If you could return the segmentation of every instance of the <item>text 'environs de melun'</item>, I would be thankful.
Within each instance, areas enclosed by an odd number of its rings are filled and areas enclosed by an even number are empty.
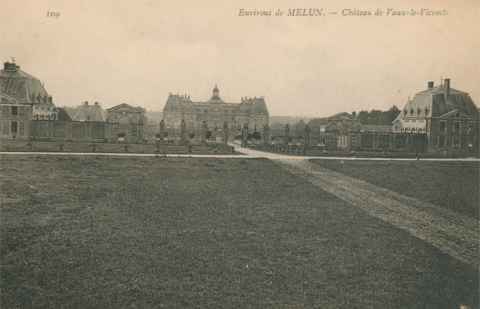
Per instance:
[[[448,11],[444,9],[429,9],[425,8],[413,9],[401,9],[387,8],[383,9],[379,8],[375,9],[369,9],[347,8],[339,10],[329,10],[322,8],[290,8],[286,10],[276,9],[242,9],[244,8],[238,10],[238,16],[249,16],[253,17],[258,16],[313,16],[311,17],[331,15],[350,16],[443,16],[448,15]]]

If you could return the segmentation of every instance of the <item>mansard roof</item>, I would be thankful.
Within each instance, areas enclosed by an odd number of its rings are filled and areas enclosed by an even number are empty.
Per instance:
[[[447,95],[446,96],[447,89],[445,85],[439,85],[416,93],[414,97],[406,103],[402,111],[393,122],[397,121],[404,118],[415,117],[439,117],[454,110],[458,110],[471,117],[476,118],[478,117],[478,111],[476,106],[467,92],[461,91],[450,87]]]
[[[37,102],[39,98],[43,99],[50,97],[40,80],[33,76],[21,70],[19,66],[14,63],[5,62],[4,69],[0,70],[0,93],[7,95],[12,98],[14,98],[19,103],[26,103]]]

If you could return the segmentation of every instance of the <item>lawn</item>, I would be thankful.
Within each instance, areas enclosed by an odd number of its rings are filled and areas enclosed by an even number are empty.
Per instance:
[[[288,308],[458,308],[460,303],[478,306],[478,279],[476,269],[455,260],[408,234],[372,217],[280,168],[270,161],[253,159],[159,158],[139,158],[10,156],[0,156],[1,213],[0,272],[1,308],[41,307],[46,308]]]
[[[311,160],[322,166],[394,191],[424,201],[453,210],[471,217],[479,218],[480,198],[480,162],[453,162],[413,161],[401,161],[323,160]]]

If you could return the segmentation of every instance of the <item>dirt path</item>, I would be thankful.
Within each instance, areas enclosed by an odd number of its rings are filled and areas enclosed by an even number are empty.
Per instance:
[[[478,267],[479,263],[479,221],[429,203],[420,201],[377,186],[364,181],[329,170],[306,160],[277,159],[280,165],[294,174],[305,178],[313,184],[347,202],[356,207],[360,208],[369,214],[408,232],[414,236],[427,242],[447,254],[465,263]]]

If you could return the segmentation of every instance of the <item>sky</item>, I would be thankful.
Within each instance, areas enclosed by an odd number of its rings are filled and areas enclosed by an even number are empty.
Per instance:
[[[395,104],[401,108],[410,96],[426,88],[427,80],[433,80],[437,85],[442,78],[451,78],[452,87],[469,93],[478,107],[480,99],[480,0],[444,0],[286,1],[215,1],[211,0],[195,1],[124,1],[38,0],[32,1],[2,0],[0,14],[0,60],[5,61],[13,57],[23,70],[39,78],[53,97],[57,106],[75,106],[84,101],[98,101],[106,108],[122,103],[145,107],[148,111],[161,111],[170,92],[189,94],[194,101],[208,100],[215,83],[220,89],[220,95],[226,102],[239,102],[241,97],[264,96],[271,115],[285,115],[311,117],[328,116],[338,112],[378,109],[387,109]],[[389,9],[401,10],[419,9],[445,10],[446,16],[342,16],[343,9],[369,11]],[[293,8],[322,8],[326,16],[285,16]],[[239,10],[283,10],[283,16],[239,16]],[[59,16],[47,16],[49,12],[58,12]]]

